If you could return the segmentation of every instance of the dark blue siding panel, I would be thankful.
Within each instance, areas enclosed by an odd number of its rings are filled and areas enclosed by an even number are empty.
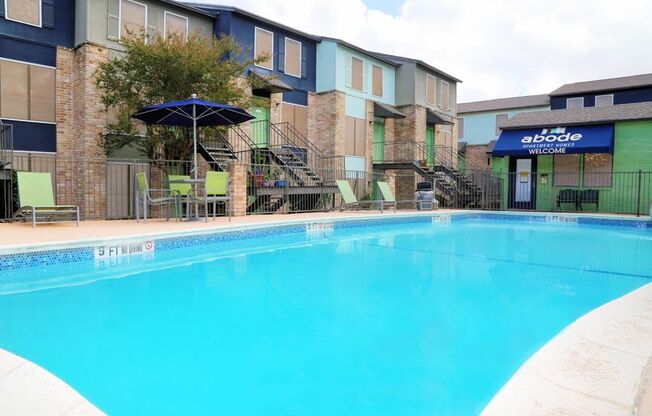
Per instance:
[[[52,152],[56,152],[56,125],[50,124],[23,122],[8,120],[3,120],[3,123],[13,125],[13,136],[14,150],[27,151]]]
[[[0,58],[4,58],[51,66],[56,66],[56,47],[36,43],[26,42],[14,39],[4,37],[0,37]]]
[[[642,102],[648,102],[652,101],[652,87],[645,87],[647,88],[642,88],[614,91],[609,91],[591,94],[554,97],[551,98],[551,109],[553,110],[566,108],[566,98],[584,97],[584,107],[593,107],[595,104],[595,96],[598,95],[614,94],[614,105]]]
[[[56,46],[58,45],[70,48],[74,47],[75,5],[75,0],[44,0],[42,9],[43,17],[43,27],[38,27],[8,20],[0,17],[0,35]],[[0,0],[0,3],[4,4],[4,0]]]
[[[283,93],[283,100],[284,102],[306,106],[308,99],[308,93],[304,91],[296,90],[291,91]]]

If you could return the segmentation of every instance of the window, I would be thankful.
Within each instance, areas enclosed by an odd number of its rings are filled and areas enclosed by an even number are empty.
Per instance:
[[[464,136],[464,118],[459,118],[458,121],[458,138],[463,138]]]
[[[444,124],[439,126],[439,133],[440,137],[436,139],[436,144],[441,145],[447,148],[451,148],[453,143],[452,137],[452,133],[453,129],[451,124]]]
[[[0,0],[1,1],[5,1],[6,11],[6,19],[41,27],[41,0]]]
[[[582,97],[578,97],[574,98],[568,98],[566,101],[566,108],[568,109],[579,108],[583,108],[584,106],[584,98]]]
[[[433,106],[435,105],[436,89],[436,79],[432,76],[428,74],[426,76],[426,100],[427,104]]]
[[[147,21],[147,5],[131,0],[121,0],[120,17],[120,36],[123,37],[129,35],[139,36],[146,31]]]
[[[504,121],[507,121],[509,117],[508,114],[497,114],[496,117],[496,127],[495,134],[500,136],[501,130],[499,127]]]
[[[55,122],[55,111],[56,94],[55,89],[55,69],[53,68],[6,60],[0,60],[0,115],[4,118],[10,119],[40,121],[45,122]]]
[[[580,180],[580,154],[567,154],[565,155],[554,155],[553,164],[553,174],[554,186],[579,186]]]
[[[299,42],[292,39],[285,37],[285,73],[289,75],[301,78],[301,61],[302,59],[301,54],[302,44]]]
[[[383,71],[382,67],[376,65],[372,65],[372,94],[379,97],[383,97]]]
[[[584,155],[584,172],[583,185],[586,187],[610,187],[612,180],[612,154],[603,154],[593,153]]]
[[[164,23],[164,37],[167,38],[171,34],[175,34],[175,35],[187,40],[188,34],[188,18],[183,16],[178,15],[170,12],[165,11],[164,14],[165,18]]]
[[[255,58],[257,59],[265,57],[265,59],[255,64],[256,66],[271,70],[273,69],[273,33],[264,29],[256,27],[255,30],[254,53]]]
[[[445,109],[449,109],[450,107],[449,96],[449,83],[445,81],[441,80],[440,83],[439,95],[438,100],[439,100],[438,104],[441,108]]]
[[[55,103],[56,99],[55,84],[55,70],[49,68],[37,66],[29,66],[30,72],[30,120],[41,121],[46,121],[55,122]]]
[[[308,124],[307,117],[307,107],[300,105],[282,102],[281,107],[281,121],[286,122],[292,125],[299,133],[305,137],[307,137]]]
[[[359,91],[363,91],[364,87],[363,64],[362,60],[351,56],[351,88]]]
[[[29,116],[29,100],[28,87],[29,67],[25,64],[4,60],[0,62],[0,74],[1,80],[0,85],[1,101],[0,106],[3,118],[18,119],[28,120]]]
[[[608,94],[606,95],[597,95],[595,98],[595,107],[613,106],[614,95],[612,94]]]
[[[366,153],[365,149],[366,143],[366,120],[349,116],[346,116],[345,123],[345,155],[364,157]]]

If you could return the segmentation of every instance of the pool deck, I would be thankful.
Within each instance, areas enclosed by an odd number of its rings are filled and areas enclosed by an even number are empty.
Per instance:
[[[522,366],[484,409],[481,416],[581,416],[585,415],[608,416],[652,416],[652,282],[581,317],[545,345]],[[326,221],[340,219],[413,215],[417,212],[387,212],[383,214],[369,212],[321,213],[235,217],[230,224],[224,217],[210,222],[182,222],[151,220],[145,224],[132,221],[83,221],[79,227],[67,224],[42,225],[33,230],[29,224],[0,224],[0,251],[14,248],[37,247],[120,238],[148,237],[169,233],[205,232],[238,227],[306,221]],[[103,413],[57,377],[32,362],[0,349],[0,401],[3,413],[20,416],[43,415],[102,415]],[[455,210],[438,210],[441,214],[459,212]]]

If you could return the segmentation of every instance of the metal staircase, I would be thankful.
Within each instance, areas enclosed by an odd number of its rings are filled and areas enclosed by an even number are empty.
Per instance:
[[[439,146],[433,148],[422,143],[410,140],[383,142],[384,152],[383,160],[374,160],[374,168],[383,170],[394,169],[412,170],[418,174],[425,180],[434,182],[439,195],[442,206],[460,208],[489,208],[490,203],[487,198],[485,182],[490,181],[490,173],[475,172],[472,176],[458,170],[459,163],[463,162],[455,149]]]

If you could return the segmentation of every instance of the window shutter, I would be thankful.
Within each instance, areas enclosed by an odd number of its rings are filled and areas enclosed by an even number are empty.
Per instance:
[[[0,0],[0,17],[4,17],[5,15],[5,4],[4,0]]]
[[[279,72],[284,72],[285,62],[285,37],[283,36],[277,36],[277,44],[278,42],[277,49],[278,62],[277,66]]]
[[[351,87],[352,69],[352,56],[347,56],[345,62],[345,86],[347,87]]]
[[[42,0],[42,27],[47,28],[53,29],[55,24],[54,19],[55,12],[54,3],[55,0]]]
[[[308,61],[307,52],[307,46],[302,44],[301,55],[301,77],[305,79],[306,77],[307,79],[307,59]]]
[[[370,66],[368,62],[364,62],[363,67],[363,92],[368,93],[369,91],[369,76]]]
[[[107,38],[113,40],[119,40],[119,24],[120,26],[119,18],[119,4],[120,0],[107,0],[108,8],[108,17]]]

